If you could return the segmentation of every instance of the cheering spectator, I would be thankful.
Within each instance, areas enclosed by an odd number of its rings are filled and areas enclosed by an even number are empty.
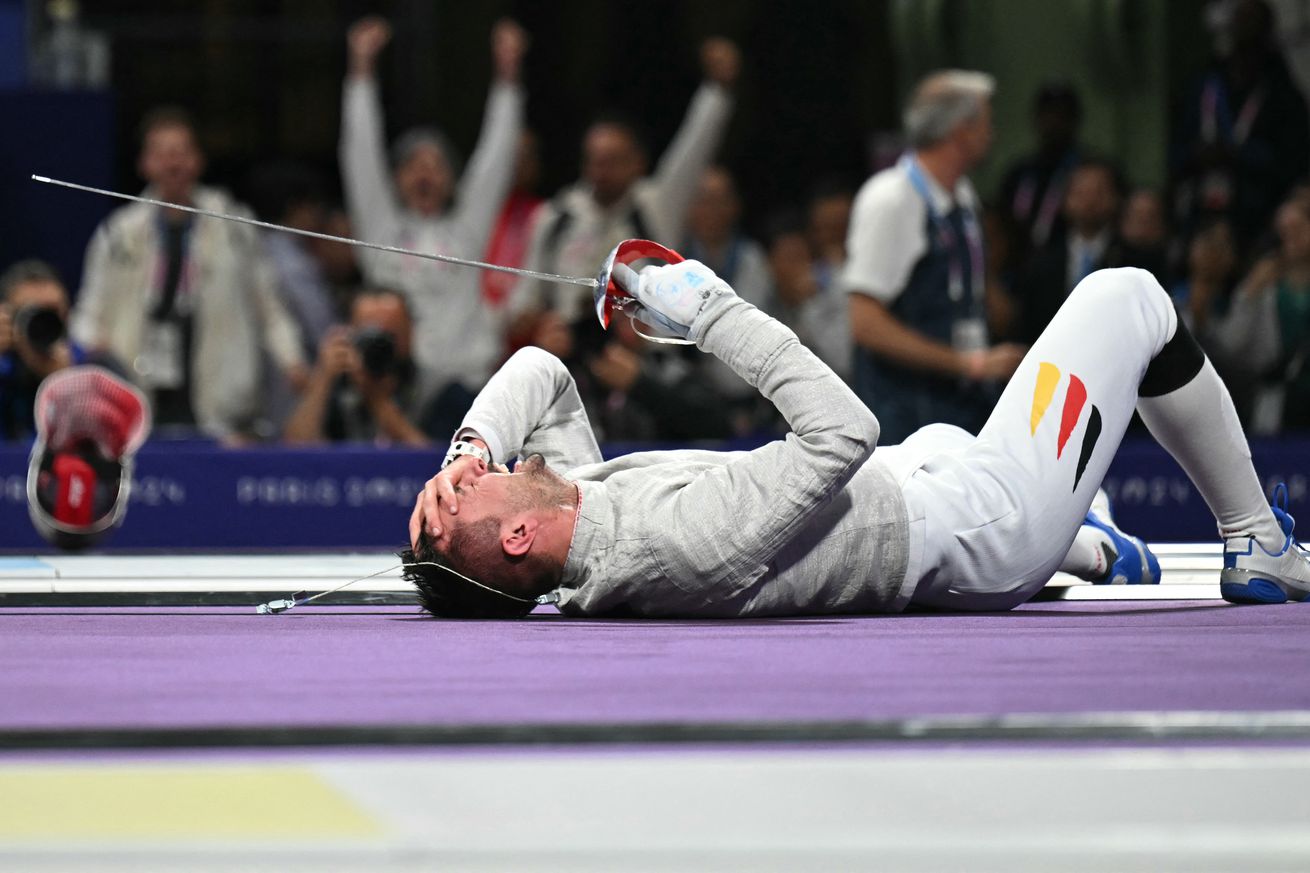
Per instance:
[[[537,211],[525,266],[536,271],[575,276],[593,276],[610,250],[625,238],[644,238],[665,241],[681,241],[689,206],[702,173],[713,156],[732,112],[731,90],[740,70],[740,55],[734,44],[722,39],[710,39],[702,46],[701,58],[705,81],[693,98],[681,128],[664,153],[653,176],[646,177],[649,155],[635,126],[621,117],[609,116],[595,120],[584,135],[582,178]],[[591,293],[525,278],[516,285],[509,306],[516,316],[546,309],[555,310],[568,325],[593,318]]]
[[[146,204],[132,204],[114,211],[96,230],[87,252],[82,286],[71,319],[71,335],[91,352],[108,353],[128,367],[128,375],[151,395],[156,433],[172,428],[195,429],[231,441],[255,432],[265,376],[261,362],[261,344],[295,387],[302,387],[307,374],[296,327],[280,300],[275,275],[258,232],[246,225]],[[224,192],[198,184],[205,162],[190,118],[176,109],[159,109],[149,114],[143,124],[138,171],[147,182],[146,197],[222,213],[249,216],[249,212]]]
[[[349,67],[343,98],[340,162],[351,221],[364,240],[431,253],[470,257],[485,252],[513,176],[523,114],[523,93],[518,81],[527,44],[526,34],[513,22],[501,21],[494,27],[491,42],[495,80],[489,91],[482,131],[466,172],[459,178],[456,154],[445,136],[433,128],[413,128],[392,145],[390,178],[384,142],[384,124],[376,77],[377,57],[391,38],[390,26],[383,20],[372,16],[355,23],[348,33]],[[480,272],[462,266],[365,250],[360,256],[365,277],[371,285],[402,290],[413,313],[416,331],[424,338],[415,351],[422,397],[436,397],[450,418],[459,419],[495,365],[501,350],[500,329],[483,298]]]

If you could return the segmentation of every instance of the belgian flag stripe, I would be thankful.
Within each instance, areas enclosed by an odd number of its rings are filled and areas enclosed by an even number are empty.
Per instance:
[[[1049,362],[1042,362],[1039,366],[1039,370],[1034,391],[1030,419],[1030,435],[1034,435],[1052,400],[1061,375],[1059,368]]]
[[[1086,388],[1079,378],[1071,374],[1063,408],[1057,444],[1057,459],[1061,458],[1063,450],[1077,422],[1087,398]]]
[[[1085,433],[1083,439],[1074,484],[1075,492],[1088,464],[1102,430],[1101,416],[1097,407],[1092,405]]]

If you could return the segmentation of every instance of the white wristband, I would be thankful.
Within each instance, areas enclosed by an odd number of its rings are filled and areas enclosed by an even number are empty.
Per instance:
[[[440,469],[444,469],[452,463],[456,457],[467,455],[478,457],[487,465],[491,465],[491,456],[489,451],[474,444],[463,440],[457,440],[452,444],[443,461]]]

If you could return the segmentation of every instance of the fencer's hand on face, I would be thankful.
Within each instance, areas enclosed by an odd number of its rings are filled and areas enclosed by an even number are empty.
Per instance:
[[[391,28],[388,22],[380,16],[366,16],[353,24],[348,30],[347,39],[351,74],[361,76],[373,76],[377,56],[388,43],[391,37]]]
[[[497,80],[508,82],[519,81],[522,61],[530,43],[530,36],[516,21],[506,18],[498,21],[494,27],[491,34],[493,63]]]
[[[417,549],[419,534],[425,531],[433,539],[439,538],[448,526],[446,519],[458,514],[458,496],[455,489],[462,486],[464,482],[486,472],[487,468],[481,459],[470,455],[458,456],[446,467],[426,482],[424,490],[418,496],[410,522],[411,545]]]
[[[724,38],[710,38],[701,45],[701,60],[703,72],[706,78],[726,88],[731,88],[736,82],[740,72],[741,64],[740,52],[734,43]]]
[[[718,297],[736,294],[729,286],[700,261],[686,260],[675,264],[645,267],[637,276],[634,289],[631,271],[616,271],[614,275],[620,283],[640,304],[632,312],[633,316],[647,325],[677,337],[686,338],[695,319],[708,303]]]

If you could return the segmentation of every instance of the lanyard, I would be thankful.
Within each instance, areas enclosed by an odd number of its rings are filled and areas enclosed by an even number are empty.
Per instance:
[[[178,255],[180,259],[175,277],[170,276],[169,225],[161,213],[157,220],[156,229],[160,245],[155,260],[152,285],[154,299],[155,319],[161,319],[190,314],[191,295],[195,266],[191,253],[194,234],[196,229],[194,221],[189,221],[178,231],[181,235]],[[176,282],[171,290],[167,286],[171,277]]]
[[[955,232],[946,216],[940,214],[936,209],[929,184],[923,169],[915,157],[908,152],[901,158],[901,163],[912,185],[923,200],[930,220],[937,232],[939,243],[946,252],[948,259],[950,299],[955,302],[963,300],[965,295],[963,265],[955,238]],[[957,202],[957,207],[961,215],[970,267],[971,293],[973,304],[980,304],[984,293],[984,271],[982,237],[976,218],[972,210]]]
[[[1227,140],[1235,146],[1241,147],[1248,137],[1263,103],[1265,95],[1263,86],[1256,87],[1245,100],[1235,121],[1232,117],[1228,89],[1224,86],[1219,74],[1213,74],[1206,82],[1202,92],[1201,111],[1201,136],[1206,143],[1220,141],[1220,127],[1221,123]]]

